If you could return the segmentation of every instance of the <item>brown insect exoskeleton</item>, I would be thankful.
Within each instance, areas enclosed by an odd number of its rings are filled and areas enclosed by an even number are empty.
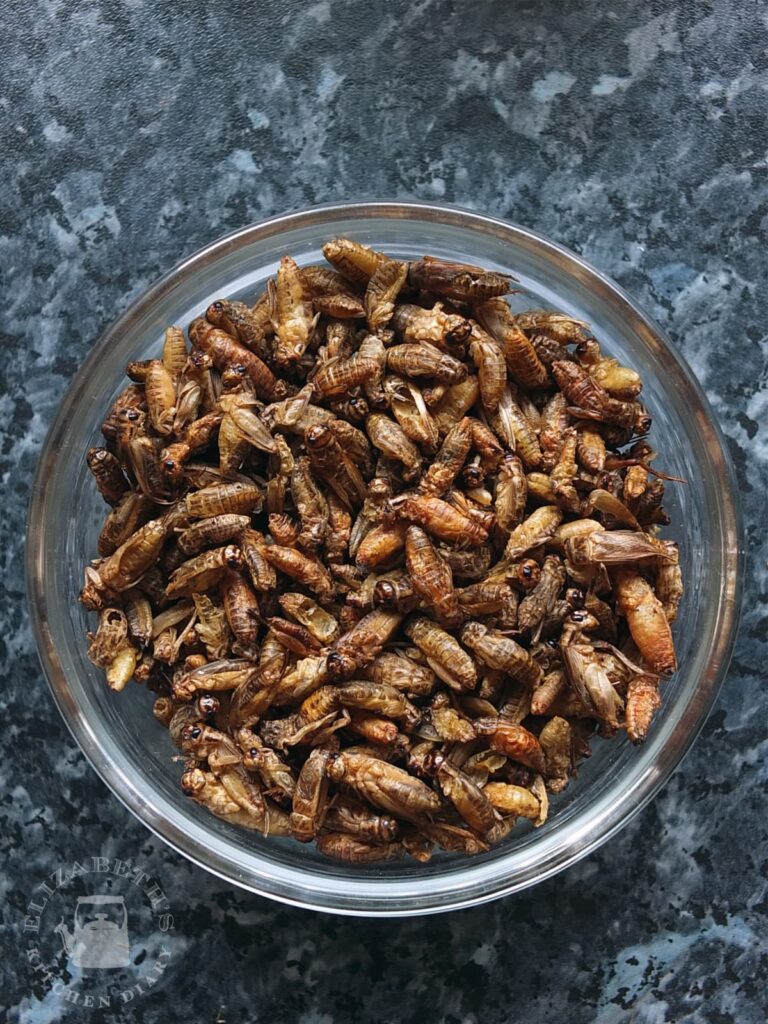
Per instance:
[[[220,297],[188,326],[167,328],[161,350],[126,366],[129,381],[103,421],[104,446],[90,449],[85,458],[109,510],[98,540],[99,558],[86,567],[81,600],[99,619],[87,636],[89,656],[117,692],[132,679],[154,692],[153,717],[185,759],[181,790],[230,825],[299,840],[352,869],[405,857],[426,865],[439,848],[457,856],[475,856],[504,841],[520,818],[539,828],[590,751],[591,739],[624,729],[632,743],[644,742],[661,702],[660,681],[677,667],[672,630],[684,593],[679,550],[659,533],[670,517],[663,505],[665,482],[680,481],[657,468],[638,374],[603,350],[586,323],[552,310],[513,312],[505,297],[514,280],[508,273],[430,257],[407,263],[350,239],[338,238],[322,247],[329,265],[300,266],[286,254],[264,293],[249,302]]]
[[[311,291],[294,259],[286,256],[281,259],[275,282],[269,281],[268,293],[276,343],[274,353],[275,363],[279,366],[288,366],[300,360],[308,345],[317,322],[313,307]]]
[[[406,343],[431,344],[449,354],[462,357],[471,331],[471,323],[461,315],[444,311],[442,303],[436,303],[432,310],[418,306],[402,303],[396,307],[392,321],[392,325],[398,338]]]
[[[531,389],[539,389],[549,387],[550,379],[546,367],[540,360],[532,343],[516,323],[508,303],[502,298],[492,298],[476,305],[474,311],[483,326],[502,346],[508,371],[513,379],[522,386]]]
[[[510,291],[511,282],[515,280],[510,274],[486,270],[469,264],[457,263],[427,256],[420,260],[410,264],[409,281],[412,285],[442,297],[463,302],[475,302],[505,294]]]

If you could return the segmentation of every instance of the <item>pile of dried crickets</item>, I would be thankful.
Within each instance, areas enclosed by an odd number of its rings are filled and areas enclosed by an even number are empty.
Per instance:
[[[182,788],[227,822],[308,842],[340,861],[368,863],[407,854],[427,862],[435,845],[465,855],[486,851],[522,816],[540,825],[547,817],[548,794],[563,791],[595,732],[607,737],[623,727],[635,743],[644,739],[658,702],[659,679],[676,669],[671,629],[682,591],[676,546],[654,535],[667,518],[662,508],[664,475],[653,470],[639,375],[602,354],[586,323],[548,311],[512,312],[506,300],[510,276],[431,258],[402,262],[342,238],[323,248],[331,269],[284,260],[255,306],[221,299],[189,326],[190,351],[180,328],[167,330],[161,358],[128,365],[131,383],[115,402],[102,428],[107,447],[90,449],[87,461],[111,510],[99,538],[99,559],[86,569],[82,601],[100,616],[88,653],[118,691],[133,677],[158,693],[154,711],[186,758]]]

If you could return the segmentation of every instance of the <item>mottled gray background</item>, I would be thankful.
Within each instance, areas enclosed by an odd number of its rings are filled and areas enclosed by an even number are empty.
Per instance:
[[[3,507],[0,523],[0,654],[2,723],[0,771],[3,941],[1,1002],[11,1021],[275,1022],[418,1021],[601,1024],[762,1024],[767,1014],[765,735],[767,433],[765,258],[767,205],[766,6],[753,0],[646,2],[323,0],[317,3],[12,0],[4,6],[0,77],[0,273],[3,283],[0,443]],[[106,791],[67,735],[41,678],[24,607],[21,556],[25,507],[37,453],[58,401],[87,350],[108,322],[168,266],[220,234],[265,216],[323,201],[365,196],[444,199],[515,220],[567,244],[622,284],[665,326],[707,389],[735,459],[747,517],[749,578],[741,638],[727,683],[697,747],[658,798],[622,834],[572,870],[516,898],[439,918],[372,922],[339,919],[280,907],[221,883],[161,846]],[[61,994],[33,984],[24,969],[20,921],[32,888],[58,863],[99,850],[140,860],[161,878],[180,917],[174,963],[153,992],[116,1015],[70,1008]]]

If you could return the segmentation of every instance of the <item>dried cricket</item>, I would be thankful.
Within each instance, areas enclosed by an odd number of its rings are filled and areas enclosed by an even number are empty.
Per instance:
[[[519,818],[539,826],[589,750],[590,737],[625,730],[633,744],[645,740],[661,702],[661,683],[677,666],[671,629],[684,594],[678,547],[660,536],[666,475],[653,467],[649,415],[639,401],[642,379],[603,351],[585,323],[553,310],[512,311],[510,273],[428,257],[409,263],[349,239],[331,239],[323,248],[329,266],[301,266],[286,254],[263,294],[249,301],[218,298],[187,329],[168,327],[158,357],[128,364],[129,383],[103,422],[104,444],[89,448],[85,460],[109,509],[80,597],[99,623],[87,636],[89,656],[117,692],[133,678],[156,691],[153,716],[188,759],[180,784],[194,801],[234,825],[317,844],[320,853],[348,864],[379,864],[407,855],[426,864],[437,847],[455,856],[480,854],[504,838]]]

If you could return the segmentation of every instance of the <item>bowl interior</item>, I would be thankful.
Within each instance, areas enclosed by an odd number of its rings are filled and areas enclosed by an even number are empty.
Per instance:
[[[271,896],[317,908],[360,913],[415,913],[464,905],[522,887],[559,869],[612,833],[653,794],[692,740],[713,698],[726,661],[735,615],[738,526],[726,458],[706,403],[686,369],[653,327],[610,282],[558,247],[518,228],[462,212],[417,205],[370,204],[353,207],[324,209],[275,220],[226,238],[188,260],[147,293],[101,340],[72,385],[53,426],[42,457],[30,513],[29,580],[32,610],[45,668],[63,715],[97,770],[120,798],[151,828],[197,862],[228,879]],[[605,351],[639,370],[645,382],[643,400],[654,417],[651,439],[660,451],[658,466],[689,481],[686,485],[667,484],[666,504],[674,524],[664,533],[678,541],[687,590],[675,630],[681,669],[664,688],[664,706],[644,747],[636,750],[624,739],[593,743],[593,754],[563,795],[553,798],[549,821],[539,830],[520,825],[496,850],[471,860],[438,853],[427,866],[406,861],[352,869],[329,862],[308,847],[227,826],[181,794],[171,739],[151,715],[152,695],[134,684],[117,696],[105,687],[101,672],[86,659],[84,633],[94,624],[77,600],[84,566],[93,555],[105,510],[83,461],[87,447],[100,442],[99,425],[112,400],[123,387],[125,362],[157,355],[166,325],[187,323],[218,296],[254,300],[287,252],[301,264],[322,261],[321,244],[343,234],[407,260],[427,253],[512,271],[522,291],[512,297],[513,308],[552,307],[589,321]]]

